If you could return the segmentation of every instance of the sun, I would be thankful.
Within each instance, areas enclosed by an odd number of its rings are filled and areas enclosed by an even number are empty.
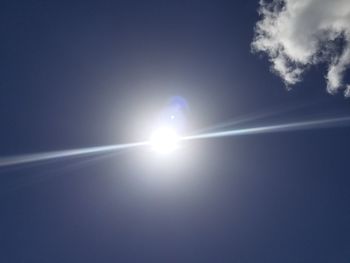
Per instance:
[[[179,137],[177,133],[174,129],[167,127],[160,127],[153,132],[150,139],[150,144],[152,148],[155,152],[163,154],[167,154],[172,152],[178,148]]]

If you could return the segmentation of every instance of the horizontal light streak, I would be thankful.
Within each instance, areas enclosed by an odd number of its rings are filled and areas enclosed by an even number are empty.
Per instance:
[[[299,122],[283,124],[267,126],[249,128],[229,130],[227,131],[222,131],[210,133],[206,133],[188,136],[182,138],[182,140],[192,140],[201,139],[216,138],[232,136],[245,135],[265,133],[281,132],[285,132],[297,130],[313,129],[318,128],[326,128],[336,126],[343,125],[347,123],[350,124],[350,117],[343,117],[341,118],[327,119]]]
[[[344,125],[350,125],[350,117],[340,117],[342,118],[325,119],[291,123],[249,128],[229,130],[210,133],[204,133],[187,136],[180,138],[184,141],[203,139],[218,138],[243,135],[247,135],[268,133],[285,132],[310,129],[334,127]],[[139,142],[96,147],[58,151],[21,155],[5,157],[0,158],[0,167],[11,166],[58,159],[72,157],[85,156],[122,150],[132,148],[143,146],[150,145],[150,141],[142,141],[144,142]]]
[[[29,154],[23,155],[13,156],[0,158],[0,167],[30,163],[42,161],[46,161],[61,158],[73,157],[78,156],[84,156],[94,154],[111,152],[135,147],[143,146],[148,144],[148,142],[139,142],[135,143],[119,144],[114,145],[106,146],[93,147],[81,149],[76,149],[50,152]]]

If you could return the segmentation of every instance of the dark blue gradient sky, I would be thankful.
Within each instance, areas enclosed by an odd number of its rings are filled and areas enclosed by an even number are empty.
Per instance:
[[[106,156],[76,158],[38,164],[0,168],[0,262],[73,262],[208,262],[271,263],[348,262],[350,255],[350,212],[349,127],[334,128],[205,140],[188,143],[170,160],[157,161],[145,151],[132,150]],[[187,121],[188,131],[211,127],[226,121],[264,115],[268,116],[251,122],[254,126],[350,115],[349,101],[340,94],[332,96],[326,93],[324,80],[325,68],[321,65],[309,71],[304,81],[290,91],[286,90],[281,80],[270,72],[267,59],[249,53],[257,18],[257,0],[242,1],[21,1],[2,1],[0,12],[0,121],[0,156],[131,142],[147,138],[146,130],[156,112],[160,111],[172,96],[182,96],[188,102]],[[171,177],[175,182],[164,184],[150,181],[157,177]]]

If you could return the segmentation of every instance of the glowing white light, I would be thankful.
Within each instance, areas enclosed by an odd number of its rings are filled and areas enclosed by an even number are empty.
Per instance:
[[[150,139],[150,143],[152,147],[153,150],[159,153],[164,153],[162,154],[170,153],[177,149],[178,147],[179,136],[177,135],[176,131],[170,128],[166,127],[161,127],[153,132]]]

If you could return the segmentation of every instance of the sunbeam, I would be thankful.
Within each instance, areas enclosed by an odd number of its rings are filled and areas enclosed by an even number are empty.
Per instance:
[[[84,156],[93,154],[111,152],[120,150],[130,148],[147,145],[149,142],[135,142],[137,143],[132,143],[112,145],[108,146],[93,147],[82,149],[78,149],[58,151],[51,152],[30,154],[22,155],[7,157],[0,158],[0,167],[17,165],[36,162],[52,160],[54,159],[71,157],[78,156]]]
[[[342,117],[340,118],[328,119],[308,121],[291,123],[275,125],[268,126],[239,129],[217,132],[200,134],[183,137],[182,140],[191,140],[200,139],[215,138],[233,136],[244,135],[265,133],[280,132],[286,132],[296,130],[300,130],[320,128],[325,128],[344,125],[350,125],[350,117]]]
[[[179,140],[185,140],[183,141],[193,140],[225,137],[243,135],[247,135],[278,132],[285,132],[297,130],[302,130],[320,128],[327,128],[345,125],[350,125],[350,117],[341,117],[339,118],[307,121],[258,127],[231,130],[208,133],[204,133],[181,137]],[[79,156],[85,156],[94,154],[111,152],[120,150],[142,146],[150,145],[154,146],[154,142],[150,141],[137,142],[133,143],[119,144],[107,146],[93,147],[82,149],[78,149],[39,153],[5,157],[0,158],[0,167],[17,165],[51,160]]]

